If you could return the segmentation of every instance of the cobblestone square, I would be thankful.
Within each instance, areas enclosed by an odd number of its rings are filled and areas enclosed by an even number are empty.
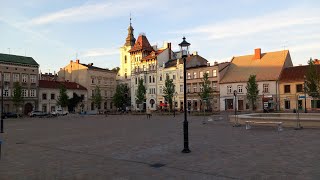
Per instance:
[[[245,130],[245,127],[234,127],[225,119],[220,120],[214,116],[212,121],[202,124],[203,116],[189,116],[189,136],[191,153],[187,154],[180,153],[183,148],[183,133],[182,128],[183,114],[174,117],[153,115],[151,119],[147,119],[145,115],[129,115],[89,116],[71,115],[54,118],[39,118],[5,119],[5,133],[0,135],[3,141],[2,148],[2,156],[0,162],[0,180],[25,179],[110,179],[118,180],[137,179],[291,179],[320,179],[320,129],[305,129],[298,131],[286,128],[282,132],[278,132],[275,127],[256,127],[250,130]],[[153,167],[158,164],[162,167]]]

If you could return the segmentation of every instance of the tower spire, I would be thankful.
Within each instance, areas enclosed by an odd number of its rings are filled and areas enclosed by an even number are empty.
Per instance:
[[[132,24],[131,20],[132,22],[131,13],[130,11],[130,24],[128,28],[128,34],[126,39],[125,46],[133,46],[135,43],[136,39],[134,37],[134,30],[132,26]]]

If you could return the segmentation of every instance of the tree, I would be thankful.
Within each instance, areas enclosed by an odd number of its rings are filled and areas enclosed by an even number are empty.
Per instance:
[[[173,79],[169,79],[169,76],[166,77],[165,85],[163,90],[164,96],[163,96],[169,103],[169,110],[172,110],[172,99],[174,95],[175,91],[175,85],[173,83]]]
[[[14,84],[13,97],[13,101],[14,105],[16,108],[16,113],[18,113],[18,108],[21,104],[23,100],[22,93],[22,87],[19,82],[15,82]]]
[[[115,72],[118,73],[118,71],[121,69],[118,67],[114,67],[116,68],[114,68],[110,70]]]
[[[136,95],[136,103],[139,104],[143,103],[145,100],[146,89],[144,85],[143,84],[143,79],[139,79],[138,82],[138,87]]]
[[[68,107],[69,111],[74,111],[74,109],[83,99],[75,93],[73,93],[73,97],[68,100]]]
[[[202,88],[203,88],[202,92],[198,93],[199,97],[203,100],[201,101],[206,102],[207,107],[207,109],[210,103],[209,99],[211,98],[212,94],[211,95],[212,91],[212,88],[210,86],[210,82],[208,77],[208,73],[204,73],[202,81],[203,81],[203,83]],[[202,104],[206,105],[204,103]]]
[[[256,109],[255,108],[255,103],[257,99],[259,93],[257,81],[256,83],[256,75],[250,75],[249,79],[248,80],[246,88],[247,90],[247,95],[246,93],[248,101],[250,102],[252,106],[252,110]]]
[[[130,105],[129,89],[127,85],[125,84],[118,84],[116,88],[116,92],[113,96],[112,100],[114,104],[117,108],[122,108],[126,106]]]
[[[306,76],[306,92],[312,97],[316,98],[320,96],[319,87],[319,72],[318,74],[316,66],[311,58],[310,59],[308,63],[309,65],[307,69]]]
[[[68,100],[69,98],[67,94],[67,90],[65,86],[61,84],[60,87],[58,101],[57,99],[57,104],[61,106],[63,108],[67,106],[68,106]]]
[[[92,97],[93,101],[93,102],[98,109],[100,110],[101,106],[100,108],[102,100],[101,91],[99,86],[96,86],[94,90],[94,93]]]

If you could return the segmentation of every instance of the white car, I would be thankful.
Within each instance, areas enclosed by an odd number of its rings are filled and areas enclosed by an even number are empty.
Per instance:
[[[62,115],[66,115],[70,112],[66,111],[60,110],[56,110],[50,113],[55,116]]]

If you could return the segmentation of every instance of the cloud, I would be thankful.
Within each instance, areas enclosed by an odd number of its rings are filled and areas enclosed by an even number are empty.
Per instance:
[[[221,39],[245,36],[258,33],[291,27],[301,25],[316,25],[320,24],[320,16],[318,16],[316,12],[311,9],[308,10],[308,13],[305,13],[306,11],[302,9],[287,9],[289,10],[279,12],[275,12],[267,15],[257,17],[238,19],[234,19],[227,21],[219,22],[214,24],[206,25],[199,26],[195,28],[180,31],[172,32],[175,33],[179,33],[193,35],[205,35],[205,39]]]
[[[114,48],[110,49],[102,48],[95,48],[97,49],[92,49],[82,52],[81,51],[81,56],[86,57],[92,57],[105,56],[109,56],[119,54],[119,50]]]
[[[109,2],[84,4],[80,6],[74,7],[69,8],[65,9],[32,19],[29,23],[31,25],[42,25],[52,23],[58,23],[75,22],[86,21],[94,19],[109,18],[126,15],[132,10],[137,11],[141,10],[152,5],[152,0],[146,2],[142,0],[140,1],[135,1],[133,4],[132,1],[126,0],[128,1],[119,1]]]

